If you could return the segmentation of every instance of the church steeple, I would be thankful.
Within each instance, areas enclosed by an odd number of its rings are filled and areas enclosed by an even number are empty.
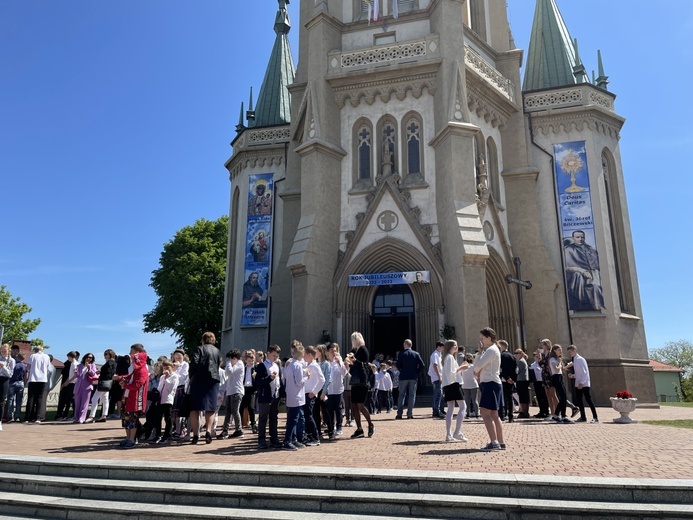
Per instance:
[[[287,87],[294,81],[295,73],[288,37],[291,26],[286,7],[290,0],[278,0],[279,6],[274,25],[274,30],[277,35],[257,101],[255,109],[255,120],[253,126],[257,127],[281,125],[290,123],[290,96]]]
[[[598,68],[599,76],[596,80],[596,85],[601,88],[607,90],[607,86],[609,82],[609,78],[605,74],[600,50],[598,50]]]
[[[555,1],[556,0],[537,0],[528,52],[528,57],[525,72],[523,90],[528,91],[576,84],[576,78],[574,74],[576,65],[576,53],[573,42]]]
[[[575,77],[577,83],[588,83],[589,81],[584,65],[581,60],[579,54],[578,46],[578,42],[577,37],[574,41],[575,58],[576,64],[573,68],[573,73]]]

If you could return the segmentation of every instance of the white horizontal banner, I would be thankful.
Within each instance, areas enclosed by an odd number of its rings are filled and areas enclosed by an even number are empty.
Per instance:
[[[430,283],[430,271],[413,271],[411,272],[399,272],[381,273],[361,274],[349,275],[349,287],[367,286],[390,285],[412,284],[419,283]]]

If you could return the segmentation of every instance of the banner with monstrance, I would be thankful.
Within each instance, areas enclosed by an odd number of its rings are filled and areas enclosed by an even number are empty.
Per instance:
[[[241,326],[266,326],[268,321],[268,301],[271,271],[271,258],[273,202],[273,173],[250,175],[249,180],[247,220],[245,242],[244,279],[243,288]]]
[[[598,311],[604,308],[601,276],[591,200],[585,141],[554,144],[555,170],[558,207],[559,211],[569,311]]]

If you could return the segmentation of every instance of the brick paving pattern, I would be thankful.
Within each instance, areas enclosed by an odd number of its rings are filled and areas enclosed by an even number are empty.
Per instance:
[[[144,443],[130,450],[119,449],[116,444],[123,438],[119,420],[83,425],[61,422],[49,422],[39,425],[5,424],[0,436],[0,457],[38,456],[151,461],[167,461],[185,466],[208,462],[225,463],[368,468],[381,467],[393,473],[396,469],[574,476],[693,479],[693,430],[639,423],[626,425],[612,423],[619,414],[609,408],[599,408],[600,424],[581,423],[568,425],[536,420],[519,420],[512,424],[504,423],[507,451],[484,453],[477,450],[488,441],[484,426],[479,419],[465,421],[463,429],[469,443],[445,443],[445,420],[430,418],[430,409],[417,408],[413,420],[394,420],[394,413],[373,415],[376,428],[374,438],[348,439],[354,428],[344,428],[344,435],[335,441],[293,452],[278,450],[257,450],[256,436],[246,429],[244,438],[215,441],[207,446],[202,439],[196,447],[190,444],[152,445]],[[663,407],[659,409],[638,409],[630,415],[638,421],[655,420],[693,419],[693,408]],[[280,413],[280,433],[285,417]]]

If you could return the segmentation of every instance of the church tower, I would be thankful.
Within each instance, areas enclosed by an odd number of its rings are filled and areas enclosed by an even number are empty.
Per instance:
[[[600,52],[597,57],[599,76],[590,81],[579,53],[577,41],[572,39],[554,0],[537,0],[523,84],[524,109],[532,135],[531,161],[541,169],[535,186],[540,200],[540,219],[543,237],[553,237],[545,241],[562,278],[556,301],[560,316],[568,318],[559,322],[558,337],[575,344],[589,360],[591,374],[598,399],[603,402],[618,389],[627,388],[645,402],[653,403],[657,401],[647,352],[619,146],[620,132],[625,120],[615,110],[616,95],[610,92]]]
[[[255,107],[251,88],[247,112],[242,104],[235,138],[232,143],[233,155],[225,164],[231,183],[230,211],[227,268],[221,350],[226,353],[233,346],[264,347],[268,344],[273,304],[280,308],[290,306],[290,301],[282,299],[282,281],[286,284],[285,270],[278,270],[273,267],[280,255],[276,250],[280,247],[283,229],[283,201],[276,197],[276,187],[286,176],[286,154],[290,139],[291,101],[288,88],[294,81],[295,71],[288,36],[291,26],[286,7],[288,0],[280,0],[274,26],[276,38]],[[274,318],[276,322],[287,321],[288,312],[279,312]]]
[[[277,39],[257,103],[241,118],[228,167],[232,185],[227,288],[222,344],[263,349],[270,343],[337,341],[346,351],[352,331],[363,332],[369,352],[395,356],[407,337],[426,359],[440,338],[453,336],[472,353],[477,349],[479,330],[488,324],[512,345],[532,351],[545,336],[565,346],[574,342],[590,361],[597,400],[605,403],[615,390],[628,387],[646,402],[656,402],[652,374],[648,365],[618,144],[623,119],[614,111],[614,101],[599,57],[599,77],[591,83],[554,0],[538,0],[523,85],[520,75],[524,51],[516,49],[503,0],[300,0],[298,67],[294,75],[286,35],[290,28],[285,0],[280,0],[275,27]]]

